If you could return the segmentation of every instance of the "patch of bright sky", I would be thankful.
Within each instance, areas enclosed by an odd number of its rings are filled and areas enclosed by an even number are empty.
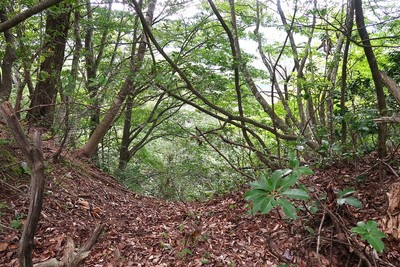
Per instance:
[[[368,3],[364,3],[364,10],[367,5],[374,7],[366,9],[366,14],[371,21],[381,19],[378,14],[391,15],[395,12],[399,13],[400,6],[398,0],[375,0]],[[296,2],[299,6],[296,17],[305,16],[308,11],[314,8],[313,0],[296,1],[288,0],[282,0],[281,3],[282,8],[287,17],[289,23],[290,17],[293,13]],[[288,34],[283,29],[279,29],[275,26],[269,27],[260,27],[260,33],[264,35],[263,45],[271,45],[275,43],[283,44]],[[240,42],[241,47],[245,52],[254,56],[252,66],[258,69],[266,69],[259,55],[257,44],[255,41],[248,39],[242,39]],[[175,12],[172,18],[190,18],[201,12],[201,0],[194,0],[187,3],[185,7]],[[336,10],[330,15],[333,15],[346,5],[347,0],[339,0],[321,1],[317,0],[317,7],[320,9],[333,6]],[[279,63],[283,66],[290,72],[294,64],[293,59],[282,57]],[[276,16],[277,25],[280,25],[276,4],[269,1],[267,12]],[[270,90],[269,79],[264,79],[256,82],[263,92],[267,92]],[[308,40],[306,36],[298,34],[294,34],[295,39],[297,44],[301,46]],[[113,3],[113,9],[118,10],[128,10],[127,5],[120,3]],[[165,1],[159,0],[157,6],[156,13],[162,12],[162,7]],[[321,41],[317,36],[312,43],[318,46]],[[248,33],[253,31],[254,27],[247,29]],[[317,23],[323,22],[319,18]],[[260,2],[266,3],[264,0]],[[288,42],[286,45],[290,45]]]

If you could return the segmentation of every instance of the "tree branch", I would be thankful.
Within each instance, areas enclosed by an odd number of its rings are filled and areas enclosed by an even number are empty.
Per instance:
[[[9,19],[4,22],[0,23],[0,32],[3,32],[13,27],[14,27],[25,20],[36,14],[41,12],[46,9],[63,1],[64,0],[44,0],[22,12]]]

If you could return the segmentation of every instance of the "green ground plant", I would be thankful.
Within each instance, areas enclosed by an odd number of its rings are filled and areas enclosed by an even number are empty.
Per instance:
[[[284,213],[288,218],[295,219],[297,218],[297,214],[295,204],[290,200],[308,200],[310,197],[304,188],[295,187],[298,181],[302,175],[310,175],[314,172],[308,167],[304,166],[300,166],[299,160],[292,155],[289,162],[290,168],[276,170],[270,175],[265,172],[260,180],[250,183],[252,189],[244,194],[245,199],[252,202],[251,212],[254,213],[259,212],[262,214],[267,214],[275,208],[280,207]]]
[[[351,228],[351,232],[355,233],[361,236],[362,240],[366,240],[378,253],[382,253],[385,247],[384,242],[383,244],[382,238],[386,237],[384,233],[380,231],[377,227],[377,223],[376,222],[372,220],[368,220],[365,224],[365,222],[358,222],[356,227]]]

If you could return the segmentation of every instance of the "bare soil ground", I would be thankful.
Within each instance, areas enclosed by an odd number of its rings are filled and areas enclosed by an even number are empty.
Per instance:
[[[127,190],[111,176],[104,173],[77,155],[66,153],[59,163],[46,163],[46,185],[44,205],[34,244],[34,262],[40,262],[55,257],[60,259],[63,255],[67,237],[71,237],[79,248],[89,238],[96,225],[104,224],[106,229],[95,245],[84,265],[89,266],[278,266],[344,266],[368,266],[368,262],[360,260],[365,257],[372,266],[400,266],[400,241],[389,238],[385,239],[385,251],[378,255],[363,241],[348,232],[358,221],[379,220],[386,214],[387,200],[386,194],[391,184],[400,180],[389,168],[376,166],[377,159],[373,154],[357,163],[316,170],[314,175],[304,178],[302,182],[313,189],[312,193],[316,198],[326,194],[325,207],[313,214],[307,211],[307,206],[300,212],[298,221],[286,220],[278,210],[266,215],[248,215],[248,204],[243,198],[244,187],[232,193],[203,202],[186,203],[166,201],[138,195]],[[18,214],[27,214],[29,203],[29,175],[15,172],[15,167],[23,160],[16,146],[12,141],[10,145],[2,145],[1,151],[9,151],[0,156],[0,228],[0,266],[18,266],[18,244],[22,230],[11,227],[12,221],[18,225]],[[357,209],[347,205],[337,206],[335,200],[335,191],[354,186],[357,190],[356,197],[363,201],[363,209]],[[44,144],[45,159],[49,160],[58,147],[50,141]],[[12,162],[6,153],[19,157],[19,161]],[[397,154],[392,163],[400,162]]]

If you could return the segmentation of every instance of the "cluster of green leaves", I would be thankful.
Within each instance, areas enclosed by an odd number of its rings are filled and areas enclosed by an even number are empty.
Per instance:
[[[337,194],[338,198],[337,199],[337,203],[340,205],[347,204],[353,206],[357,208],[361,208],[362,207],[362,203],[357,198],[350,196],[353,193],[357,191],[352,188],[347,188],[343,190],[339,190]]]
[[[21,229],[23,225],[22,220],[25,216],[24,214],[19,214],[19,213],[15,215],[15,219],[12,220],[10,224],[11,227],[15,229]]]
[[[293,156],[292,156],[289,163],[291,168],[275,170],[271,175],[267,174],[263,174],[261,180],[251,183],[252,190],[246,192],[244,196],[246,200],[252,201],[252,213],[259,212],[262,214],[266,214],[276,207],[280,207],[288,218],[295,219],[297,218],[297,213],[293,202],[288,199],[299,200],[308,200],[309,196],[304,187],[302,188],[294,188],[299,179],[302,175],[310,175],[314,172],[308,167],[299,165],[299,160]]]
[[[385,246],[382,240],[385,236],[386,235],[377,228],[377,224],[374,220],[370,220],[366,222],[368,223],[362,222],[358,222],[356,227],[351,228],[351,231],[361,236],[362,239],[367,241],[378,253],[382,253],[385,247]]]

